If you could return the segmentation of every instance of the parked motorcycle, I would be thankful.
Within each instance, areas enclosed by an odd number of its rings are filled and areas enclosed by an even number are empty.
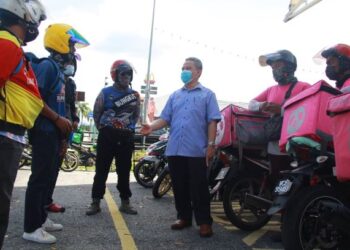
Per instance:
[[[266,213],[272,202],[272,193],[273,183],[271,177],[269,164],[265,147],[250,148],[243,149],[241,153],[238,147],[233,156],[238,167],[236,167],[238,170],[231,177],[224,190],[223,197],[223,203],[225,214],[232,224],[243,230],[250,231],[256,230],[262,227],[270,220],[271,216]]]
[[[165,155],[165,151],[168,140],[165,137],[164,139],[150,145],[147,149],[145,157],[141,158],[135,166],[133,170],[135,178],[138,183],[144,187],[148,188],[153,187],[154,183],[154,179],[156,176],[160,176],[161,171],[163,170],[167,162],[166,156]]]
[[[66,172],[70,172],[75,170],[79,165],[79,158],[77,154],[74,150],[68,149],[63,160],[63,162],[60,167],[60,169]],[[23,151],[21,157],[19,164],[19,168],[26,166],[31,165],[32,159],[32,148],[31,146],[28,142],[25,146]]]
[[[329,141],[323,134],[322,144],[316,142],[310,139],[299,137],[295,137],[290,140],[290,147],[296,159],[291,165],[295,168],[290,171],[282,171],[283,177],[276,186],[275,191],[276,196],[271,207],[268,212],[271,215],[275,213],[283,211],[282,224],[282,239],[285,249],[312,249],[316,248],[323,249],[339,249],[347,239],[346,234],[330,221],[327,209],[331,203],[334,206],[344,206],[349,200],[349,192],[350,188],[348,183],[339,183],[333,173],[333,169],[335,165],[334,153],[325,149]]]
[[[72,159],[74,156],[78,157],[73,159],[78,162],[76,168],[80,165],[81,166],[89,167],[91,166],[95,166],[96,160],[96,153],[92,148],[96,146],[97,145],[87,146],[89,145],[79,144],[72,143],[71,148],[66,152],[71,152],[72,154]]]
[[[232,153],[232,147],[226,147],[228,148],[217,149],[214,157],[209,167],[207,174],[211,200],[216,199],[221,200],[224,188],[230,178],[235,170],[236,165],[233,158]],[[170,191],[172,186],[170,173],[168,165],[166,165],[159,175],[154,184],[152,191],[153,196],[156,198],[160,198]]]

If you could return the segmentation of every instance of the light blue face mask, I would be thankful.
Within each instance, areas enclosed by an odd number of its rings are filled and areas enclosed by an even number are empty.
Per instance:
[[[192,72],[189,70],[183,70],[181,73],[181,79],[185,85],[189,84],[191,82],[192,78]]]
[[[64,68],[64,69],[63,73],[67,76],[73,76],[75,71],[75,69],[74,65],[66,65]]]

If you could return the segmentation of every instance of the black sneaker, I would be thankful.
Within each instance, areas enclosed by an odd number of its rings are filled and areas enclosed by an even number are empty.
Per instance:
[[[130,204],[129,200],[122,200],[121,202],[121,206],[119,207],[119,211],[127,214],[133,214],[133,215],[137,214],[137,212]]]
[[[100,203],[99,199],[98,201],[93,201],[88,208],[87,212],[86,210],[86,215],[91,216],[89,215],[94,215],[100,212],[101,212]]]

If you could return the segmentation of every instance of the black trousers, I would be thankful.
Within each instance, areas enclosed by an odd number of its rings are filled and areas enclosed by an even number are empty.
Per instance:
[[[23,149],[23,145],[15,141],[0,135],[0,250],[2,247],[4,238],[8,225],[9,219],[10,205],[13,188],[16,177],[20,159]]]
[[[132,154],[134,149],[134,142],[133,133],[129,132],[122,132],[116,129],[109,127],[100,129],[97,141],[97,152],[96,167],[92,191],[92,199],[102,199],[105,193],[106,182],[113,158],[115,158],[116,167],[116,171],[118,178],[117,188],[120,194],[120,198],[123,200],[129,199],[132,195],[129,184]]]
[[[192,212],[194,214],[197,225],[206,224],[212,224],[212,220],[210,212],[210,197],[208,185],[207,174],[206,175],[207,168],[205,158],[199,157],[170,156],[168,159],[174,194],[175,201],[175,205],[177,212],[177,218],[185,220],[192,221]]]
[[[64,158],[64,156],[58,156],[58,160],[56,165],[54,166],[54,170],[51,182],[49,184],[48,191],[48,195],[47,200],[45,205],[47,206],[53,203],[53,195],[56,185],[60,169],[61,164],[62,165]],[[61,145],[60,146],[61,148]],[[60,151],[60,148],[59,149]]]
[[[56,168],[59,157],[58,155],[60,138],[58,132],[49,132],[37,131],[32,133],[31,137],[32,149],[32,164],[31,168],[32,172],[28,182],[25,199],[24,229],[25,232],[30,233],[41,227],[47,217],[47,212],[45,209],[50,185],[56,177]]]

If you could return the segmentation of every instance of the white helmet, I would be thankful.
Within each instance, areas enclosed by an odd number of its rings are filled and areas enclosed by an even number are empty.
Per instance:
[[[7,26],[10,24],[23,24],[27,28],[27,32],[25,41],[29,41],[34,40],[38,33],[38,27],[40,24],[40,22],[46,19],[46,13],[44,7],[39,0],[0,0],[0,26]]]

